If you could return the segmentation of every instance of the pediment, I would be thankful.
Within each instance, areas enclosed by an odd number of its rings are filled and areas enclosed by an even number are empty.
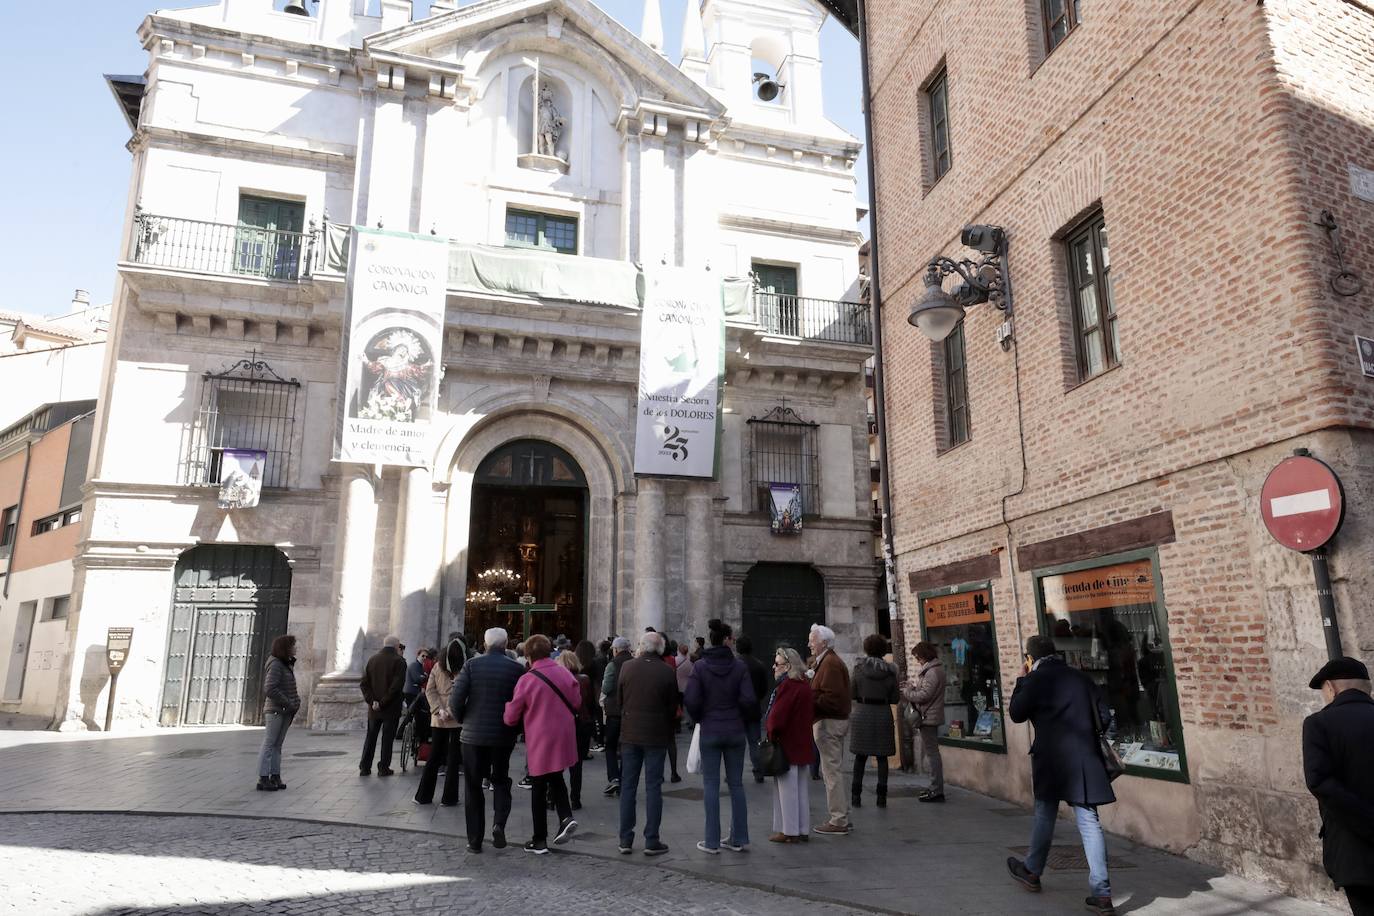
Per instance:
[[[626,109],[635,109],[646,103],[657,110],[666,107],[711,122],[724,118],[724,105],[626,27],[589,0],[488,0],[371,36],[364,43],[365,52],[408,60],[421,67],[426,60],[446,70],[463,64],[463,50],[487,41],[504,31],[516,33],[526,45],[536,35],[549,53],[559,54],[561,50],[585,58],[591,44],[606,67],[620,70],[615,80],[630,97],[620,100]]]

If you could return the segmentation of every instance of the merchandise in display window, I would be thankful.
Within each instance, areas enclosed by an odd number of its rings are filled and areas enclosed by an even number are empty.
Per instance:
[[[948,742],[1000,751],[1005,748],[1002,700],[990,589],[983,586],[922,596],[922,617],[925,640],[935,647],[947,678],[945,697],[945,723],[937,733]]]
[[[1088,673],[1104,694],[1113,716],[1106,733],[1129,769],[1141,775],[1157,775],[1175,779],[1185,778],[1186,769],[1161,586],[1156,576],[1156,559],[1151,555],[1105,565],[1057,571],[1038,577],[1043,632],[1053,637],[1058,650],[1067,663]]]

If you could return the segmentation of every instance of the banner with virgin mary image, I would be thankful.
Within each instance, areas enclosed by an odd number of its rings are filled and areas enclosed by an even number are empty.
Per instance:
[[[776,535],[792,535],[801,533],[803,512],[801,489],[799,485],[787,483],[769,483],[768,488],[770,499],[770,524],[771,532]]]
[[[449,250],[448,240],[437,237],[354,227],[347,276],[347,307],[342,344],[341,396],[338,400],[334,460],[368,464],[428,467],[431,459],[430,427],[437,407]]]

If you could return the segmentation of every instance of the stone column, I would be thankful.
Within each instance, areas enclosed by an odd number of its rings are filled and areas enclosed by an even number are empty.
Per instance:
[[[434,644],[438,638],[436,579],[441,560],[442,531],[435,516],[431,473],[426,467],[403,469],[402,474],[394,544],[390,628],[407,647],[407,655],[411,656],[422,646]]]
[[[635,607],[633,617],[636,623],[633,639],[649,625],[662,632],[666,624],[666,559],[664,545],[664,517],[666,509],[666,499],[663,481],[651,478],[639,478],[637,482],[637,492],[635,513],[634,596]]]
[[[346,470],[341,490],[336,539],[335,564],[338,585],[334,597],[334,629],[328,664],[329,678],[356,677],[361,674],[372,590],[375,537],[377,520],[376,483],[370,469],[353,465]]]
[[[686,532],[684,540],[685,560],[685,581],[687,596],[687,636],[705,635],[707,621],[713,617],[724,617],[715,603],[715,583],[718,571],[714,567],[714,538],[715,532],[714,503],[710,481],[690,484],[685,500]]]

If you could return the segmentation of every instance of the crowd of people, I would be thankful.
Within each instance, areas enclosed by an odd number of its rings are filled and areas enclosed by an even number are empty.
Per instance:
[[[442,651],[422,648],[408,665],[399,639],[390,635],[366,666],[359,684],[369,716],[358,773],[391,776],[392,746],[403,716],[414,717],[430,750],[413,801],[428,806],[442,777],[441,805],[457,805],[462,784],[468,851],[480,854],[487,839],[485,792],[492,792],[491,846],[504,849],[512,799],[511,756],[523,736],[527,770],[519,785],[530,790],[534,832],[523,848],[536,855],[573,837],[582,803],[583,766],[595,748],[604,752],[607,782],[602,794],[618,799],[618,852],[632,855],[638,829],[646,857],[669,852],[660,835],[665,766],[671,782],[681,781],[676,748],[684,723],[694,724],[686,768],[701,775],[704,809],[702,853],[743,852],[751,845],[744,769],[747,758],[756,784],[773,778],[772,843],[790,844],[851,834],[851,808],[862,806],[868,757],[876,761],[875,805],[887,806],[888,760],[897,750],[892,707],[900,703],[930,773],[930,786],[917,797],[923,804],[946,801],[937,733],[944,720],[945,676],[935,649],[924,641],[913,646],[910,677],[901,680],[881,635],[868,636],[852,669],[835,653],[835,633],[823,624],[811,626],[806,661],[793,647],[777,647],[770,674],[745,637],[720,620],[709,621],[707,637],[679,645],[650,628],[633,643],[622,635],[596,645],[535,634],[513,648],[504,628],[488,629],[474,654],[456,633]],[[1032,636],[1007,709],[1013,723],[1032,723],[1033,822],[1027,855],[1006,859],[1010,877],[1028,891],[1039,892],[1061,801],[1071,807],[1089,866],[1088,911],[1115,914],[1099,808],[1116,801],[1111,782],[1123,770],[1102,738],[1112,710],[1089,676],[1064,662],[1051,635]],[[1305,782],[1320,804],[1326,870],[1358,916],[1374,914],[1374,705],[1368,669],[1354,658],[1331,660],[1309,683],[1326,701],[1303,725]],[[294,678],[295,636],[275,639],[264,677],[265,729],[257,790],[280,791],[282,742],[301,704]],[[824,780],[826,819],[812,827],[809,782]],[[722,775],[731,796],[728,829],[722,823],[719,800]],[[846,745],[853,759],[849,786],[843,782]],[[558,823],[550,841],[548,810]],[[642,781],[643,823],[637,810]]]

